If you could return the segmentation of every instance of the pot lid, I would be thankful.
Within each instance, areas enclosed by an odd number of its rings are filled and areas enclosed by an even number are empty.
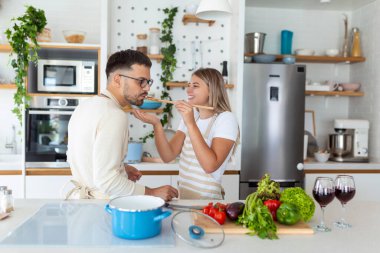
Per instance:
[[[214,248],[219,246],[223,243],[225,236],[222,226],[218,223],[212,218],[202,213],[195,211],[181,211],[174,215],[171,224],[173,230],[178,237],[187,243],[193,246],[201,248]]]

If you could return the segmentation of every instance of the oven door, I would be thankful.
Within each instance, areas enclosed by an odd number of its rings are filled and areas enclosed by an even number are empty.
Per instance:
[[[28,109],[26,113],[26,162],[66,162],[66,155],[68,139],[68,124],[73,111],[74,110],[40,109]]]

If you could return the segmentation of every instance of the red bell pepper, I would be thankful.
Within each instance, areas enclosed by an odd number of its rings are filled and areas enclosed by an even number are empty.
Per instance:
[[[276,212],[279,207],[280,207],[281,203],[279,200],[271,199],[264,201],[263,204],[268,207],[269,210],[271,214],[274,221],[277,221]]]

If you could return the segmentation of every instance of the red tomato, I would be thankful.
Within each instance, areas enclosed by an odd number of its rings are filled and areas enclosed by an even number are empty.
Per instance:
[[[225,223],[226,217],[226,213],[223,211],[217,211],[215,214],[214,219],[221,225],[223,225]]]
[[[216,208],[211,206],[210,210],[208,215],[213,218],[214,218],[216,213],[220,211]]]
[[[205,206],[202,211],[203,211],[204,214],[209,215],[210,211],[210,209],[213,207],[211,206]]]

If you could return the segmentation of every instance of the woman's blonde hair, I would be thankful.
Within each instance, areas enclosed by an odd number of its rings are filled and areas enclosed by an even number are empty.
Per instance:
[[[214,108],[215,113],[221,113],[225,111],[231,111],[229,100],[226,91],[223,78],[221,74],[218,70],[211,68],[201,68],[197,70],[192,74],[205,81],[204,82],[208,85],[209,89],[209,106]]]

